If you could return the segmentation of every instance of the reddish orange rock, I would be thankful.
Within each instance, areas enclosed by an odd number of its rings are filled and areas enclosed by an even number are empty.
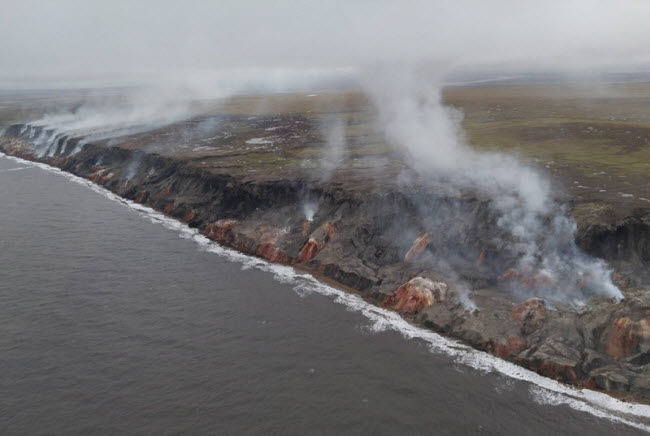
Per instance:
[[[256,254],[261,257],[273,262],[286,263],[290,261],[289,257],[285,251],[279,247],[275,246],[272,242],[268,242],[258,246]]]
[[[627,317],[617,318],[612,327],[607,344],[607,353],[618,360],[630,355],[639,343],[639,336],[635,331],[635,323]]]
[[[259,244],[255,250],[255,254],[272,262],[288,263],[291,260],[285,250],[278,246],[278,240],[288,233],[288,229],[269,226],[262,226],[256,230],[258,230],[257,237],[253,240]]]
[[[327,236],[327,240],[329,240],[333,238],[336,233],[336,229],[329,223],[325,223],[325,224],[321,226],[323,230]]]
[[[142,191],[139,191],[134,201],[137,203],[142,203],[145,201],[148,194],[149,193],[145,190],[140,190]]]
[[[408,282],[397,289],[394,294],[386,297],[383,303],[384,307],[403,313],[414,314],[430,306],[436,302],[444,301],[446,297],[447,285],[441,282],[433,282],[432,280],[420,277],[415,277]]]
[[[639,336],[640,340],[640,344],[646,348],[650,348],[650,319],[644,318],[639,321],[637,325],[636,331]]]
[[[107,169],[103,167],[98,167],[98,169],[89,176],[89,179],[94,182],[98,184],[103,185],[104,184],[114,176],[114,172],[110,172],[106,174]]]
[[[205,236],[221,244],[229,245],[233,243],[234,239],[234,234],[233,230],[239,223],[239,221],[235,219],[223,219],[212,223],[207,224],[203,232]]]
[[[312,222],[308,220],[306,220],[303,222],[302,233],[302,237],[307,236],[312,224]]]
[[[556,283],[555,279],[543,272],[527,271],[518,271],[510,268],[498,277],[498,280],[503,281],[514,281],[531,288],[538,288],[547,285],[551,285]]]
[[[534,297],[521,303],[514,307],[511,314],[511,318],[518,324],[528,333],[541,328],[546,319],[546,305],[544,301],[538,298]]]
[[[307,261],[313,259],[318,253],[325,245],[325,241],[317,241],[313,238],[309,238],[309,239],[301,249],[297,257],[296,258],[296,262],[299,263]]]
[[[565,381],[567,380],[573,383],[579,382],[580,378],[576,369],[572,364],[568,363],[557,362],[552,360],[544,360],[535,367],[532,368],[542,375],[559,380]]]
[[[257,255],[257,249],[259,246],[258,242],[253,238],[243,235],[239,233],[233,233],[233,243],[229,245],[239,251],[248,254]]]
[[[417,260],[421,255],[424,251],[430,242],[431,238],[428,233],[424,233],[416,238],[412,245],[405,255],[404,260],[406,262],[411,262]]]
[[[196,214],[196,212],[192,210],[190,210],[184,215],[183,220],[183,221],[188,222],[195,218]]]
[[[167,215],[168,215],[173,211],[175,206],[175,202],[174,201],[170,201],[172,202],[167,203],[163,209],[162,212]]]
[[[494,354],[499,357],[505,358],[519,354],[521,351],[525,350],[527,346],[526,341],[522,338],[518,336],[513,336],[506,339],[501,339],[494,344],[493,349]]]
[[[89,177],[90,180],[96,183],[100,183],[101,179],[102,179],[104,174],[107,170],[106,168],[99,166],[98,166],[96,171],[93,172]]]
[[[498,280],[503,281],[509,281],[517,279],[518,275],[518,273],[513,269],[510,268],[505,271],[499,277],[498,275]]]
[[[304,244],[295,260],[298,263],[309,261],[314,258],[336,234],[335,228],[330,223],[325,223],[318,227],[310,236],[307,242]]]
[[[14,155],[18,154],[21,149],[21,146],[12,143],[5,149],[7,154],[11,156],[16,156]]]

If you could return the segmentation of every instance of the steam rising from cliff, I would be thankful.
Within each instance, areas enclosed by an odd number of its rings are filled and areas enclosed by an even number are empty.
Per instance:
[[[187,73],[174,77],[165,76],[154,79],[149,83],[129,87],[109,88],[101,92],[87,94],[68,90],[62,103],[47,110],[44,116],[37,120],[25,120],[36,126],[47,127],[37,139],[45,153],[56,149],[50,145],[57,141],[56,135],[82,138],[72,152],[79,152],[85,144],[100,140],[116,138],[149,131],[202,114],[206,107],[213,108],[226,99],[235,95],[251,93],[268,94],[311,90],[322,86],[349,81],[353,71],[347,68],[313,69],[290,69],[278,68],[261,70],[254,68],[234,68],[229,69]],[[198,126],[198,135],[209,133],[213,128],[214,120],[208,120]],[[333,154],[324,157],[328,162],[337,157]],[[334,167],[329,163],[329,172]]]
[[[344,121],[338,117],[329,117],[322,121],[321,129],[324,134],[325,143],[322,155],[319,161],[322,170],[321,179],[326,182],[331,178],[332,173],[340,164],[344,154],[346,146],[345,127]]]
[[[623,294],[611,281],[610,272],[604,262],[582,254],[574,244],[576,224],[567,217],[563,208],[554,198],[548,178],[513,157],[496,153],[482,153],[471,148],[464,137],[460,124],[463,116],[460,112],[442,104],[440,90],[441,70],[399,67],[377,70],[365,81],[366,89],[375,101],[388,140],[407,148],[411,157],[411,163],[425,182],[432,182],[449,194],[466,191],[471,191],[488,198],[498,218],[497,223],[510,240],[511,258],[519,259],[513,270],[507,273],[521,296],[537,295],[571,304],[582,304],[592,294],[621,299]]]
[[[468,146],[460,128],[461,113],[440,103],[440,88],[448,69],[489,66],[502,69],[551,68],[577,69],[603,66],[618,67],[650,61],[650,33],[647,29],[650,3],[580,0],[533,2],[506,0],[483,1],[455,0],[394,2],[375,0],[313,2],[294,0],[267,2],[244,0],[223,4],[207,1],[142,0],[138,2],[61,0],[56,2],[8,2],[0,16],[0,58],[5,61],[0,79],[12,86],[23,86],[22,78],[46,75],[76,83],[81,78],[117,77],[148,85],[144,91],[129,92],[127,98],[87,102],[65,113],[50,113],[38,123],[50,127],[39,132],[40,153],[51,153],[72,135],[86,136],[73,149],[78,152],[86,141],[140,132],[194,115],[198,100],[225,97],[234,93],[304,90],[316,81],[332,87],[352,78],[359,69],[369,72],[362,82],[377,104],[388,139],[409,149],[417,173],[451,195],[468,189],[488,198],[504,234],[510,239],[511,255],[519,259],[512,277],[535,281],[537,290],[552,298],[582,300],[592,293],[620,298],[604,264],[581,254],[573,243],[575,227],[554,198],[547,177],[509,156],[476,152]],[[322,160],[326,179],[331,175],[344,145],[343,125],[335,121],[325,128],[327,148]]]

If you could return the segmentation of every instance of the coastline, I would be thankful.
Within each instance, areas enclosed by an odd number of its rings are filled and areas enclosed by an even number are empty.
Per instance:
[[[70,143],[67,152],[61,148],[38,158],[29,142],[13,135],[13,140],[3,140],[0,149],[9,156],[46,164],[90,181],[126,199],[150,208],[186,224],[214,242],[242,253],[307,272],[320,281],[351,293],[383,309],[393,309],[412,325],[426,328],[548,377],[582,388],[607,390],[615,396],[645,403],[649,402],[648,391],[642,389],[632,393],[626,384],[616,385],[617,373],[598,379],[584,370],[584,358],[578,362],[567,361],[565,356],[548,353],[545,359],[525,357],[529,339],[519,331],[534,330],[528,333],[540,342],[559,330],[543,330],[552,322],[566,326],[577,321],[562,311],[553,312],[538,304],[516,303],[487,291],[474,293],[472,297],[483,303],[480,311],[469,310],[459,302],[457,292],[431,269],[413,262],[403,268],[386,268],[380,276],[342,246],[336,246],[347,230],[346,216],[352,208],[351,203],[366,204],[371,211],[380,203],[403,206],[403,200],[395,192],[381,198],[372,195],[351,193],[340,187],[329,190],[313,190],[309,195],[318,197],[318,211],[311,222],[301,216],[301,196],[307,188],[292,181],[253,184],[229,177],[217,176],[191,170],[175,159],[152,154],[142,154],[134,175],[127,177],[135,152],[89,144],[73,155]],[[598,302],[597,311],[612,304],[643,305],[640,310],[645,313],[645,303],[639,295],[635,304],[629,297],[621,303]],[[199,196],[207,187],[219,195],[218,207]],[[498,327],[489,323],[494,314],[501,316]],[[406,254],[418,251],[417,238]],[[481,199],[472,199],[472,206],[481,208]],[[513,313],[525,313],[519,325]],[[400,300],[398,292],[402,288],[405,299]],[[393,281],[387,281],[384,276],[393,276]],[[430,289],[430,282],[439,287]]]

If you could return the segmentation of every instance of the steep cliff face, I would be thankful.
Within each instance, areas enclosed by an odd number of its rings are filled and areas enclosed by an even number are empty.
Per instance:
[[[598,223],[586,225],[579,229],[577,240],[578,245],[586,252],[614,263],[622,269],[635,272],[633,274],[641,278],[646,282],[650,281],[650,212],[646,210],[637,210],[635,214],[627,217],[617,222],[605,223]]]
[[[520,280],[509,270],[518,260],[508,235],[500,228],[489,201],[467,193],[454,196],[427,191],[360,190],[351,185],[327,184],[315,189],[312,183],[295,179],[254,180],[211,172],[196,165],[192,161],[114,147],[83,143],[81,139],[62,136],[35,143],[33,138],[53,135],[40,127],[12,125],[0,140],[0,148],[4,153],[49,164],[91,180],[124,197],[153,208],[201,230],[205,236],[225,246],[275,262],[298,265],[362,293],[367,299],[401,313],[411,320],[552,377],[575,384],[626,393],[645,400],[650,400],[650,349],[647,345],[650,320],[650,295],[623,274],[617,277],[628,298],[616,303],[599,298],[581,311],[559,310],[538,297],[521,302],[523,290],[516,298],[503,289],[504,280],[518,279],[517,286],[530,286],[526,292],[533,295],[539,283],[529,277]],[[617,224],[589,225],[578,230],[578,243],[587,252],[619,263],[628,273],[649,269],[650,218],[640,214]],[[306,200],[316,204],[314,217],[303,214]],[[467,304],[470,296],[478,310]]]

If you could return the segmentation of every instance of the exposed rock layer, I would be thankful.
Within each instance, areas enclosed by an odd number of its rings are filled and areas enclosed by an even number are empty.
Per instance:
[[[473,346],[565,382],[617,392],[644,401],[650,400],[650,295],[626,275],[617,276],[628,297],[619,303],[595,299],[587,310],[553,310],[542,299],[532,298],[520,303],[497,289],[501,280],[517,279],[507,268],[515,262],[506,237],[499,233],[488,201],[471,195],[453,197],[433,193],[389,191],[360,192],[349,186],[329,185],[315,189],[298,182],[280,179],[254,182],[198,169],[185,161],[151,154],[141,155],[136,174],[127,174],[135,152],[89,144],[73,154],[79,139],[66,137],[43,154],[24,135],[23,126],[11,126],[0,140],[0,149],[7,154],[42,161],[91,180],[124,197],[153,208],[201,230],[209,238],[225,246],[275,262],[297,264],[361,292],[367,299],[399,312],[415,322],[464,341]],[[577,243],[588,252],[614,262],[621,270],[637,272],[649,268],[650,215],[643,211],[618,223],[591,224],[579,229]],[[305,191],[318,199],[318,209],[312,221],[306,221],[301,208]],[[460,303],[463,290],[457,283],[469,284],[475,289],[472,298],[480,310],[468,310]],[[439,259],[452,263],[461,276],[452,278],[439,274]]]

